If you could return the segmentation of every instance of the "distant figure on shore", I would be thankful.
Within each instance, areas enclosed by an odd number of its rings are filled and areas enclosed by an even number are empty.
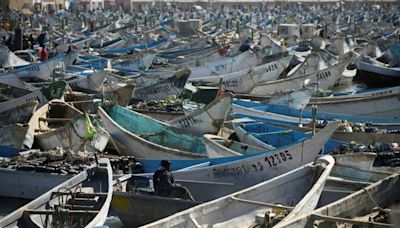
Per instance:
[[[178,184],[175,183],[174,180],[173,176],[170,170],[171,161],[167,160],[162,160],[161,163],[160,168],[154,173],[153,178],[153,183],[156,195],[173,198],[178,198],[190,200],[194,201],[194,200],[191,194],[187,188]]]
[[[40,61],[44,61],[48,60],[48,52],[44,45],[41,45],[41,49],[39,54],[40,60]]]

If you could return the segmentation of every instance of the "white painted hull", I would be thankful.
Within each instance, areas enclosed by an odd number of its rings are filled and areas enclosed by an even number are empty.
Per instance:
[[[174,177],[177,179],[187,179],[203,181],[210,181],[228,183],[234,184],[234,189],[229,188],[230,193],[234,190],[239,190],[272,178],[292,170],[310,162],[313,161],[322,149],[324,145],[330,138],[337,127],[339,123],[332,123],[309,139],[306,139],[296,144],[274,150],[252,157],[237,161],[227,163],[210,167],[200,168],[195,170],[181,171],[174,172]],[[219,197],[227,193],[224,189],[220,188],[214,193],[210,193],[210,197]],[[274,161],[271,160],[272,157],[286,158],[286,160]]]
[[[286,227],[298,227],[302,224],[306,224],[307,227],[314,225],[328,226],[332,224],[336,225],[336,222],[343,222],[342,218],[350,219],[359,215],[366,215],[365,211],[370,211],[378,205],[382,208],[386,208],[399,200],[400,178],[398,172],[392,175],[374,183],[327,205],[304,215],[300,216],[296,219],[286,224]],[[358,223],[362,226],[372,226],[374,227],[380,224],[372,224],[369,220],[364,220],[364,224]],[[324,223],[324,216],[330,216],[329,220],[332,221]],[[393,216],[396,218],[397,214]]]
[[[237,93],[247,93],[251,91],[258,83],[262,82],[266,82],[276,80],[284,70],[288,67],[292,55],[278,60],[248,69],[235,72],[218,76],[203,77],[195,79],[189,78],[189,81],[198,82],[205,85],[214,86],[218,86],[222,78],[222,87],[226,90],[231,91]]]
[[[61,60],[63,60],[64,56],[58,56],[43,62],[33,63],[27,66],[17,70],[8,72],[1,75],[0,76],[1,77],[11,75],[18,78],[25,80],[43,80],[47,79],[53,74],[53,70],[54,70]]]
[[[300,123],[300,118],[277,114],[270,112],[266,112],[241,106],[233,104],[232,107],[234,113],[238,113],[250,116],[266,118],[271,119],[278,120],[295,123]],[[302,118],[301,123],[301,124],[305,125],[309,125],[311,123],[312,119]]]
[[[208,133],[211,134],[217,134],[219,131],[226,118],[230,112],[232,105],[233,96],[230,92],[222,96],[217,98],[205,107],[185,116],[177,118],[166,123],[174,127],[179,128],[190,133],[194,135],[201,136]]]
[[[396,118],[400,117],[400,91],[398,87],[394,88],[381,93],[371,93],[364,97],[356,94],[355,94],[353,99],[350,94],[349,98],[339,99],[333,97],[331,101],[329,98],[325,99],[321,99],[310,103],[309,105],[316,103],[318,106],[318,111],[335,113],[355,115],[369,116],[374,117],[381,117]],[[310,106],[307,106],[307,109],[310,109]]]
[[[400,78],[400,67],[393,67],[391,68],[383,66],[376,64],[369,63],[362,61],[358,61],[357,64],[358,69],[361,70],[377,74],[395,78]]]
[[[85,115],[75,119],[70,122],[62,127],[50,132],[35,135],[35,140],[39,146],[43,150],[50,150],[56,147],[68,148],[75,151],[102,152],[107,145],[110,135],[102,128],[96,123],[92,123],[96,130],[96,134],[90,139],[85,139],[87,132],[88,127],[87,125]]]
[[[112,67],[121,70],[131,71],[147,69],[150,65],[151,66],[156,55],[154,54],[146,54],[143,56],[138,56],[126,57],[122,59],[118,59],[112,62]]]
[[[184,86],[187,80],[187,76],[186,74],[190,74],[190,71],[184,70],[178,72],[173,76],[169,78],[159,81],[154,84],[146,86],[140,87],[135,88],[132,95],[132,98],[138,100],[151,100],[164,99],[170,96],[179,96],[183,92]],[[180,77],[186,77],[185,79]]]
[[[86,170],[70,178],[66,181],[52,188],[37,198],[9,214],[0,221],[0,227],[46,227],[50,224],[54,226],[51,222],[64,224],[62,219],[72,223],[72,226],[79,226],[89,228],[103,225],[106,219],[111,201],[113,189],[112,186],[112,170],[110,162],[104,159],[100,159],[97,165],[93,165]],[[92,204],[93,208],[89,208],[85,210],[87,214],[84,216],[80,214],[82,218],[73,220],[74,212],[78,212],[73,206],[79,207],[83,205],[79,202],[60,200],[61,195],[54,195],[58,193],[65,193],[70,194],[72,198],[76,197],[76,199],[83,198],[97,198],[97,203],[87,203]],[[56,209],[51,210],[51,208],[60,208],[67,209],[69,204],[72,208],[63,214],[63,218],[59,219]],[[46,212],[48,225],[44,224],[42,211],[49,210],[49,213]],[[77,196],[78,190],[82,191]],[[30,213],[30,211],[37,212],[39,213]]]
[[[19,105],[20,105],[31,102],[36,102],[38,103],[37,107],[41,107],[42,106],[48,102],[40,90],[36,90],[32,92],[25,95],[8,101],[2,102],[0,104],[0,112],[4,112],[5,111],[13,108]]]
[[[255,53],[250,53],[250,51],[246,51],[236,56],[229,58],[224,58],[218,61],[210,62],[203,66],[196,67],[190,68],[192,72],[191,77],[190,75],[190,80],[194,79],[198,79],[204,77],[227,74],[235,72],[257,66],[261,61]]]
[[[102,108],[98,108],[98,113],[104,125],[109,133],[112,137],[117,147],[118,153],[121,155],[131,155],[143,158],[166,159],[174,159],[203,158],[207,156],[204,154],[197,154],[185,151],[174,149],[150,142],[142,138],[137,135],[132,133],[125,129],[113,120],[110,117]]]
[[[318,83],[318,89],[326,90],[333,86],[337,80],[341,77],[341,74],[347,64],[346,62],[340,62],[330,67],[320,71],[306,75],[294,78],[288,78],[260,84],[255,87],[251,92],[251,94],[258,95],[273,95],[289,93],[294,91],[298,91],[315,83]]]
[[[266,211],[272,211],[278,203],[284,206],[294,206],[286,217],[275,226],[283,228],[285,223],[302,214],[312,211],[316,207],[324,186],[325,182],[329,175],[334,164],[334,159],[328,155],[319,159],[319,163],[306,165],[262,183],[204,204],[199,205],[158,221],[144,226],[145,227],[180,227],[184,228],[197,227],[230,227],[235,228],[246,227],[250,227],[258,223],[256,216],[264,217]],[[318,174],[318,168],[322,170]],[[313,182],[314,177],[318,178]]]

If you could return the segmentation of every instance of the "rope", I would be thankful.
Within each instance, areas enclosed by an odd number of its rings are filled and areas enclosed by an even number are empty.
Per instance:
[[[364,188],[363,190],[367,193],[373,203],[377,206],[380,211],[381,211],[385,210],[381,207],[380,206],[373,198],[370,194],[370,192],[366,189]]]

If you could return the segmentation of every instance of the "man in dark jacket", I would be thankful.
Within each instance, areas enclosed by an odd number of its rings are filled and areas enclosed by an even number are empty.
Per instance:
[[[194,201],[194,200],[191,194],[187,188],[178,184],[175,183],[174,180],[173,176],[170,170],[170,168],[171,162],[167,160],[163,160],[162,159],[160,168],[154,173],[153,178],[153,184],[155,191],[156,194],[160,196],[167,197],[176,198],[180,198]]]

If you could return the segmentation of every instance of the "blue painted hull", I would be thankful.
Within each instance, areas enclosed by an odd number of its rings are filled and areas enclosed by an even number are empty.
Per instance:
[[[400,119],[390,118],[384,118],[370,117],[362,116],[348,115],[331,113],[321,112],[317,112],[316,118],[320,120],[334,121],[335,120],[347,120],[353,122],[358,122],[365,123],[363,122],[380,123],[400,123]],[[246,101],[237,99],[233,101],[234,104],[245,107],[254,109],[260,111],[270,112],[278,114],[290,116],[300,118],[301,110],[291,109],[283,106],[273,105],[264,104]],[[312,112],[307,110],[303,110],[302,118],[312,118]]]

